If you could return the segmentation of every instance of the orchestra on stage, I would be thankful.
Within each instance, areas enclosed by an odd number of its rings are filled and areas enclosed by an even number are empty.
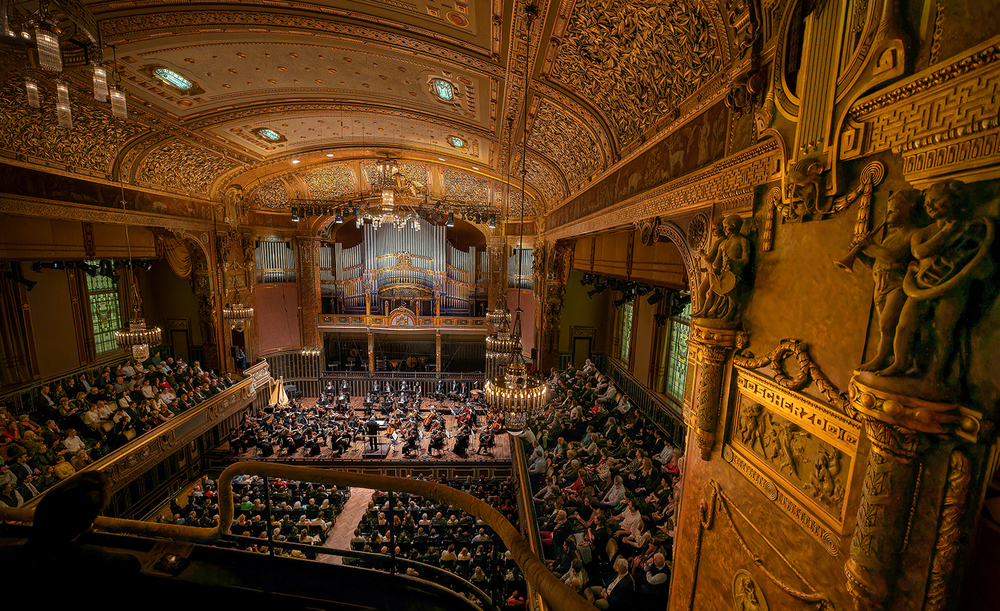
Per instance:
[[[288,456],[304,448],[304,457],[319,457],[327,449],[331,457],[343,457],[351,450],[360,449],[365,456],[383,458],[396,451],[401,458],[441,458],[446,450],[464,458],[471,454],[492,456],[498,433],[504,430],[503,413],[486,405],[481,390],[469,388],[469,382],[452,381],[449,387],[444,380],[437,380],[434,391],[424,398],[421,383],[404,379],[374,380],[360,403],[352,396],[350,383],[345,379],[339,381],[327,380],[315,405],[289,398],[276,388],[275,399],[260,414],[246,414],[240,425],[233,430],[230,440],[230,448],[238,454],[248,454],[252,457]]]

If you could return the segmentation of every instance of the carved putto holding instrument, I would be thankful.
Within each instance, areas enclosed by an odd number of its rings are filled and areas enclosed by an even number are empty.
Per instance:
[[[691,315],[703,326],[730,329],[740,328],[743,296],[748,286],[746,275],[752,258],[752,246],[748,237],[742,233],[744,221],[739,215],[730,215],[717,222],[714,228],[716,239],[706,250],[701,251],[701,257],[707,268],[707,272],[698,289],[701,307]]]
[[[967,185],[955,179],[933,184],[926,192],[924,205],[930,224],[916,222],[920,196],[910,190],[896,194],[890,201],[886,222],[889,231],[882,243],[865,246],[864,252],[873,267],[881,338],[876,355],[861,367],[858,381],[885,391],[896,392],[933,401],[959,399],[966,375],[955,355],[965,333],[979,321],[976,312],[986,311],[982,302],[972,309],[970,301],[988,294],[983,288],[994,275],[995,267],[991,254],[995,231],[993,219],[972,216]]]

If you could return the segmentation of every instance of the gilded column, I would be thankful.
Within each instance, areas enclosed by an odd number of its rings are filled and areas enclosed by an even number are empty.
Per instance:
[[[319,317],[320,289],[319,266],[319,238],[313,237],[297,237],[299,258],[298,281],[302,347],[318,348],[320,344],[318,327]]]
[[[891,377],[885,378],[862,372],[851,378],[850,407],[864,424],[872,447],[862,488],[856,528],[850,546],[850,557],[845,567],[848,588],[859,611],[882,610],[891,606],[902,569],[899,563],[908,550],[910,530],[918,497],[925,450],[946,442],[979,443],[982,424],[982,413],[954,403],[937,402],[901,393],[899,389],[919,388],[923,382]],[[947,596],[963,546],[958,539],[968,512],[971,469],[969,457],[959,448],[952,451],[939,514],[938,531],[924,609],[954,608],[955,601],[949,601]]]
[[[370,331],[367,332],[368,346],[368,368],[369,372],[374,372],[375,370],[374,338],[374,334]]]
[[[487,236],[487,255],[489,280],[488,309],[491,310],[499,304],[506,306],[505,296],[507,285],[507,249],[503,236]]]
[[[702,460],[709,460],[713,448],[717,437],[717,431],[720,419],[720,404],[726,361],[731,350],[736,344],[736,331],[706,328],[692,323],[690,338],[688,342],[689,350],[688,392],[685,393],[685,410],[689,425],[695,428],[696,439]]]
[[[436,371],[441,373],[442,369],[442,343],[440,331],[436,332]]]
[[[856,608],[860,611],[885,609],[893,593],[901,556],[906,545],[908,530],[920,473],[920,455],[927,444],[923,434],[887,424],[873,418],[865,418],[865,428],[872,445],[868,467],[862,487],[862,496],[857,515],[857,527],[850,543],[850,556],[845,567],[848,589],[855,601]]]

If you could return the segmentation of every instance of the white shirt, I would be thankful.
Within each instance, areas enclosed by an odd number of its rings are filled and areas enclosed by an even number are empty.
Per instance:
[[[82,440],[78,435],[73,437],[67,437],[63,442],[64,447],[74,454],[80,450],[85,448],[84,442]]]

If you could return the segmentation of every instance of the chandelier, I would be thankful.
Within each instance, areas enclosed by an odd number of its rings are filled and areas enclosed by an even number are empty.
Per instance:
[[[131,263],[131,253],[129,253],[130,263],[127,274],[131,284],[132,302],[132,315],[128,327],[115,331],[115,341],[120,347],[130,349],[133,356],[138,364],[149,358],[149,346],[160,343],[161,331],[159,327],[147,327],[141,313],[141,297],[138,286],[134,276],[134,269]]]
[[[229,322],[231,329],[240,332],[244,331],[247,322],[253,319],[255,310],[251,307],[247,307],[240,303],[228,303],[223,309],[223,318]]]
[[[545,402],[548,389],[540,378],[528,372],[521,346],[521,289],[519,284],[517,291],[518,298],[510,340],[511,346],[506,365],[499,367],[501,372],[487,378],[483,389],[488,404],[504,413],[507,432],[516,436],[523,431],[529,417],[541,410]],[[525,122],[523,133],[526,133],[527,105],[528,90],[530,85],[529,74],[529,61],[526,55],[524,71],[524,98],[521,112]],[[524,17],[529,50],[532,23],[537,15],[537,7],[528,3],[525,7]],[[527,137],[523,138],[521,178],[521,192],[524,192],[526,177],[526,159]],[[520,207],[519,249],[523,247],[524,206]],[[496,315],[501,317],[497,335],[494,339],[494,346],[500,350],[502,339],[499,332],[503,327],[502,314]],[[518,276],[522,275],[520,256],[518,262]]]
[[[374,191],[379,196],[373,202],[370,197],[368,206],[362,206],[355,214],[357,228],[367,220],[377,229],[382,225],[394,226],[398,229],[403,229],[410,225],[416,231],[420,230],[419,217],[414,210],[406,209],[401,205],[397,208],[396,195],[397,189],[413,188],[399,170],[399,162],[388,157],[375,161],[375,170],[371,180],[371,184]]]

